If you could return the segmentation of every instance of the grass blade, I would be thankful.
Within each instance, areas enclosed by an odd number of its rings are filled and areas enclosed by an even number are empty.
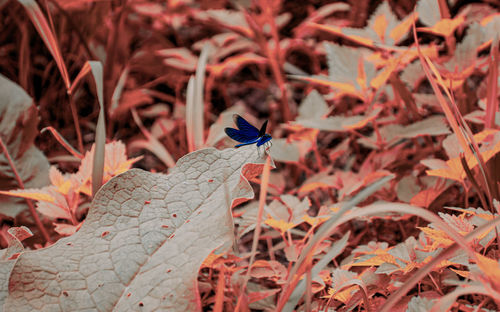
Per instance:
[[[456,135],[461,146],[465,154],[466,158],[475,157],[477,161],[481,174],[481,183],[487,194],[489,201],[490,207],[483,207],[493,210],[493,190],[491,180],[485,168],[486,168],[484,160],[480,152],[476,141],[474,140],[472,132],[463,118],[454,100],[454,98],[445,84],[439,72],[428,57],[422,53],[418,40],[415,23],[413,23],[413,32],[415,43],[417,47],[418,54],[421,64],[442,109],[453,131]],[[448,103],[441,92],[439,86],[441,86],[450,102]]]
[[[326,265],[340,254],[344,250],[347,245],[350,234],[350,232],[348,232],[339,240],[335,242],[328,252],[315,264],[311,271],[311,275],[313,279],[315,278]],[[306,282],[303,278],[297,285],[293,291],[285,306],[283,310],[286,311],[291,311],[295,307],[302,296],[306,290]]]
[[[34,26],[40,35],[42,39],[52,55],[61,74],[63,80],[67,89],[70,89],[71,85],[68,73],[61,54],[57,40],[49,26],[47,21],[40,8],[37,3],[33,0],[17,0],[25,9]]]
[[[499,53],[499,36],[492,42],[489,58],[489,72],[487,80],[487,101],[486,105],[485,128],[495,128],[495,116],[498,109],[498,75]]]
[[[98,101],[100,109],[96,128],[95,143],[95,150],[92,174],[92,195],[94,196],[102,184],[103,173],[104,169],[104,157],[106,136],[105,133],[105,122],[103,92],[103,73],[102,64],[98,61],[87,61],[74,81],[74,82],[70,89],[70,94],[74,92],[74,90],[78,84],[88,73],[92,73],[94,79]]]
[[[203,120],[204,110],[204,100],[203,95],[206,66],[208,56],[209,46],[205,45],[202,50],[199,58],[195,76],[189,79],[187,90],[186,107],[186,127],[189,152],[195,151],[204,145],[204,138],[203,134],[204,126]]]
[[[80,159],[84,159],[84,156],[71,145],[56,129],[50,126],[43,128],[39,133],[43,133],[49,130],[52,134],[61,145],[71,154],[76,157]]]

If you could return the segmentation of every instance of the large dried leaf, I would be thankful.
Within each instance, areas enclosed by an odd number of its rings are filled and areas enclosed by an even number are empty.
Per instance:
[[[9,153],[12,158],[21,179],[27,188],[43,187],[49,183],[48,175],[49,163],[44,155],[33,144],[36,136],[38,132],[37,128],[38,122],[37,110],[28,94],[16,84],[3,76],[4,75],[0,75],[0,125],[0,137],[6,145]],[[18,189],[19,187],[13,171],[6,158],[4,151],[0,151],[0,190],[5,190]],[[21,211],[27,207],[24,200],[0,195],[0,213],[10,217],[14,217]]]
[[[212,148],[199,150],[189,154],[180,159],[169,175],[151,173],[137,169],[130,170],[106,183],[95,196],[86,220],[79,231],[48,248],[22,253],[10,273],[8,294],[4,307],[5,311],[59,310],[66,311],[87,310],[110,311],[154,310],[171,311],[193,311],[201,309],[196,303],[198,270],[204,259],[216,248],[228,242],[232,242],[233,228],[230,210],[231,203],[253,197],[253,192],[246,179],[260,172],[262,162],[254,145],[235,149],[217,150]]]

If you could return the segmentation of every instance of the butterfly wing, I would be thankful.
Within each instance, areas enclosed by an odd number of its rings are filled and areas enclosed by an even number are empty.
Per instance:
[[[266,134],[264,135],[258,139],[257,143],[257,147],[258,147],[265,144],[265,143],[269,142],[272,138],[269,134]]]
[[[263,137],[266,133],[266,131],[268,120],[266,120],[259,131],[259,137]]]
[[[233,128],[225,128],[225,133],[232,139],[242,143],[246,143],[250,144],[256,142],[257,138],[258,137],[252,137],[248,135],[244,131],[235,129]]]
[[[255,140],[259,137],[259,130],[255,127],[249,123],[242,117],[236,114],[233,116],[235,123],[240,131],[243,132],[246,136]]]

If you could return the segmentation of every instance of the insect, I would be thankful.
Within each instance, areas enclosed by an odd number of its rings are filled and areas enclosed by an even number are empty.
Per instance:
[[[271,135],[266,133],[266,129],[268,121],[266,120],[259,130],[239,115],[235,114],[233,117],[235,123],[238,129],[230,128],[225,128],[225,133],[231,138],[241,143],[235,146],[237,148],[246,145],[257,143],[257,147],[271,145],[270,139],[272,139]]]

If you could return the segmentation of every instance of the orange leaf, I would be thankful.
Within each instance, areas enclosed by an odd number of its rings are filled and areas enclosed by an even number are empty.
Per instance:
[[[393,39],[397,43],[403,36],[407,34],[414,21],[418,17],[418,13],[414,14],[411,14],[402,22],[392,29],[389,35],[389,37]]]
[[[470,278],[470,272],[468,271],[460,270],[452,268],[449,269],[456,273],[460,276],[465,278],[468,279]]]
[[[449,236],[446,232],[428,227],[418,227],[421,231],[425,233],[427,237],[431,238],[434,242],[433,243],[430,247],[433,251],[434,250],[438,248],[445,248],[453,244],[454,242]]]
[[[442,19],[435,24],[434,26],[430,27],[422,27],[417,30],[443,36],[448,37],[452,35],[456,29],[457,28],[465,21],[465,17],[464,16],[460,16],[453,19]]]
[[[494,285],[497,290],[500,290],[500,265],[498,261],[491,259],[480,254],[476,252],[476,258],[477,264],[481,270],[483,274],[483,276],[487,278]]]
[[[342,93],[348,94],[359,98],[363,100],[364,98],[363,94],[358,89],[357,91],[354,85],[347,83],[330,81],[327,77],[321,78],[323,77],[309,77],[292,75],[293,78],[295,78],[307,81],[313,83],[315,83],[337,89]]]
[[[270,218],[266,220],[265,219],[264,223],[278,230],[283,233],[296,226],[296,224],[284,221],[285,220],[277,220]]]
[[[373,26],[373,29],[382,40],[383,42],[384,40],[385,34],[388,24],[388,22],[385,16],[383,15],[380,15],[376,16]]]
[[[19,189],[21,190],[7,191],[0,191],[0,194],[4,195],[17,197],[35,200],[37,201],[54,202],[55,198],[49,194],[37,189],[27,189],[23,190]]]
[[[410,200],[410,204],[413,205],[426,208],[430,206],[435,199],[442,193],[442,190],[439,190],[432,188],[421,191],[417,194]]]
[[[426,171],[427,174],[433,176],[438,176],[455,180],[459,181],[463,181],[466,175],[459,157],[456,157],[446,161],[448,168],[431,170]],[[486,148],[481,148],[482,150],[480,153],[484,160],[486,162],[498,153],[500,152],[500,139],[497,139],[497,142],[491,147],[490,145]],[[475,135],[474,134],[474,139],[477,143],[486,141],[492,133],[498,133],[498,131],[496,130],[489,129]],[[478,159],[472,155],[467,156],[465,157],[466,161],[470,169],[472,169],[478,165]]]
[[[284,281],[287,275],[287,270],[280,262],[275,261],[256,260],[252,265],[250,271],[250,275],[255,278],[268,278],[276,282],[280,281]]]
[[[396,260],[393,256],[386,252],[380,252],[373,257],[368,259],[364,261],[358,262],[351,264],[353,266],[379,266],[382,264],[386,263],[390,263],[399,266]]]
[[[309,23],[308,26],[334,34],[350,40],[361,45],[368,47],[374,47],[374,41],[370,39],[355,35],[349,35],[345,34],[342,32],[342,28],[335,26],[324,25],[313,23]]]

